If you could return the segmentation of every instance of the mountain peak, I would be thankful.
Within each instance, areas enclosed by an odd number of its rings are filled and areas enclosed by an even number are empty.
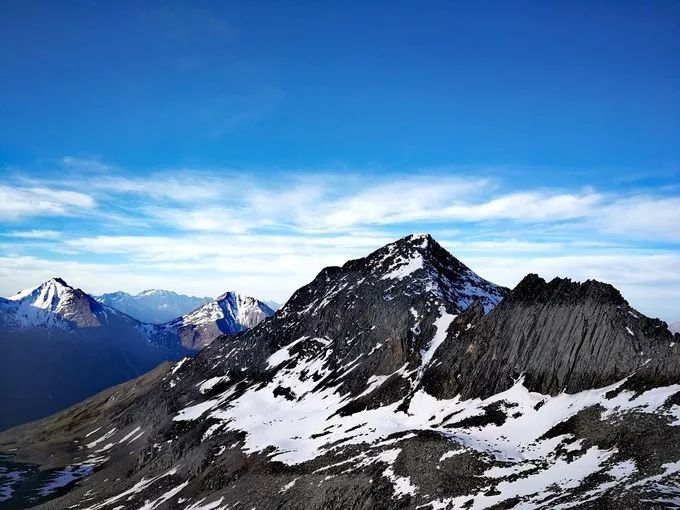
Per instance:
[[[101,326],[101,321],[97,314],[100,306],[93,298],[84,292],[69,285],[62,278],[54,277],[35,287],[20,292],[8,298],[8,302],[13,303],[13,313],[15,323],[24,327],[46,327],[54,326],[64,329],[68,329],[74,324],[78,326]]]
[[[189,313],[169,322],[163,326],[167,330],[174,331],[181,337],[183,346],[194,350],[202,348],[209,344],[218,336],[222,334],[231,335],[252,328],[268,317],[274,314],[274,311],[265,304],[252,297],[246,296],[233,291],[227,291],[216,298],[200,306]]]
[[[41,305],[35,305],[44,308],[48,305],[46,300],[49,293],[50,297],[50,302],[55,302],[55,298],[60,297],[65,293],[73,292],[76,290],[59,277],[54,277],[35,287],[23,290],[9,297],[8,300],[15,301],[20,301],[25,299],[30,296],[43,296],[40,300]]]
[[[392,254],[397,253],[403,255],[409,255],[413,257],[426,254],[441,247],[430,234],[410,234],[384,246],[375,252],[376,254],[385,251]]]
[[[144,296],[165,295],[175,295],[177,294],[173,291],[166,290],[160,289],[147,289],[136,295],[139,296]]]
[[[537,275],[532,273],[524,277],[511,293],[512,299],[528,302],[579,302],[585,300],[594,300],[601,303],[610,303],[616,305],[626,304],[625,300],[617,289],[609,284],[593,280],[587,280],[583,282],[575,282],[568,278],[554,278],[549,282]]]
[[[492,309],[505,295],[507,290],[488,281],[478,275],[444,248],[429,234],[410,234],[373,252],[365,258],[351,261],[343,266],[343,270],[364,268],[380,279],[397,283],[403,280],[406,285],[419,288],[418,292],[427,292],[438,298],[453,304],[458,311],[462,311],[475,300],[481,300],[486,313]]]
[[[61,277],[54,277],[47,281],[49,282],[46,283],[52,283],[63,286],[70,287]]]
[[[226,291],[215,298],[215,301],[223,301],[230,298],[234,298],[240,295],[237,292],[233,291]]]
[[[420,249],[427,249],[430,244],[436,242],[432,236],[428,233],[412,233],[397,240],[390,244],[396,245],[409,246]]]

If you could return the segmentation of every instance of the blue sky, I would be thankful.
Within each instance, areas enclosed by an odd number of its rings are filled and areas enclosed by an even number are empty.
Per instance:
[[[57,274],[91,292],[159,287],[212,296],[230,288],[281,301],[325,265],[342,263],[406,233],[428,231],[481,275],[511,287],[530,270],[548,277],[598,278],[615,284],[633,304],[647,314],[680,320],[680,6],[679,2],[429,2],[425,7],[412,2],[158,2],[3,2],[0,13],[0,294],[4,296]]]

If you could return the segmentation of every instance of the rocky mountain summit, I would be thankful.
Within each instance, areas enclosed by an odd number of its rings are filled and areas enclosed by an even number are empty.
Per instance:
[[[577,283],[561,278],[548,282],[530,274],[511,292],[482,279],[426,235],[409,236],[340,267],[327,268],[300,290],[273,316],[241,335],[220,337],[194,357],[164,365],[138,379],[110,389],[59,414],[0,434],[0,493],[7,508],[152,509],[354,509],[667,508],[677,504],[680,487],[680,336],[670,333],[665,323],[642,316],[611,286],[593,281]]]
[[[0,312],[6,325],[15,328],[38,327],[48,327],[55,326],[64,329],[70,329],[76,327],[96,327],[115,319],[126,320],[126,316],[109,307],[102,305],[80,289],[73,288],[60,278],[53,278],[39,286],[19,292],[0,303]]]
[[[274,314],[274,310],[259,300],[233,292],[227,292],[206,303],[187,314],[161,326],[161,330],[173,333],[180,337],[182,346],[188,349],[199,350],[208,345],[216,338],[222,334],[232,335],[254,327],[266,318]]]

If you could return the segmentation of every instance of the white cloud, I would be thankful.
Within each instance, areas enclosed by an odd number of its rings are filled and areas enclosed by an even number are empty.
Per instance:
[[[0,220],[14,220],[25,217],[42,216],[55,216],[66,215],[81,210],[94,208],[96,203],[93,197],[80,192],[40,187],[23,187],[0,185]]]
[[[676,250],[638,249],[649,241],[680,243],[680,196],[632,192],[622,197],[609,191],[586,189],[504,189],[497,180],[439,173],[390,176],[353,173],[278,174],[269,180],[238,171],[173,170],[132,177],[105,162],[72,159],[64,160],[65,176],[49,180],[9,179],[0,186],[0,220],[12,221],[12,229],[4,234],[8,242],[0,246],[0,293],[32,285],[57,274],[93,292],[164,287],[193,294],[215,295],[231,288],[264,298],[281,300],[314,277],[323,266],[343,264],[411,231],[439,231],[443,244],[483,276],[512,287],[528,272],[537,272],[545,277],[568,276],[578,280],[593,278],[611,282],[636,306],[648,314],[680,319],[680,267]],[[37,219],[17,230],[14,220],[47,215],[65,216],[62,231]],[[10,239],[50,240],[36,256],[37,242],[21,243]],[[75,220],[86,216],[88,225],[76,224]]]
[[[61,233],[57,231],[53,230],[48,230],[32,229],[34,230],[20,231],[13,231],[2,234],[3,235],[9,237],[24,239],[54,240],[61,238]]]
[[[593,219],[593,223],[604,232],[647,239],[680,242],[680,197],[655,197],[647,195],[642,195],[614,201],[601,209]]]
[[[307,233],[340,232],[376,226],[399,225],[416,222],[440,223],[449,222],[479,222],[509,220],[520,222],[550,222],[580,219],[591,215],[603,197],[595,193],[572,194],[547,191],[511,193],[488,197],[492,190],[490,181],[483,179],[424,175],[387,180],[380,178],[361,179],[357,175],[335,176],[318,176],[308,179],[296,175],[273,183],[250,181],[244,178],[190,177],[178,174],[173,176],[140,181],[105,179],[91,184],[96,188],[120,192],[143,193],[152,198],[169,198],[183,203],[175,204],[160,200],[145,204],[142,212],[156,220],[183,230],[242,232],[279,227]]]
[[[323,215],[319,220],[323,225],[333,228],[345,228],[369,224],[395,224],[421,220],[444,219],[445,215],[441,212],[454,201],[462,201],[471,195],[475,196],[488,187],[488,181],[481,179],[471,179],[421,176],[414,178],[405,178],[389,182],[370,184],[347,197],[329,201],[328,205],[320,204]]]
[[[100,162],[67,158],[68,166],[76,169],[94,165],[95,171],[85,179],[78,175],[47,181],[54,189],[39,188],[33,180],[34,187],[0,187],[0,198],[6,198],[0,206],[0,214],[6,217],[43,214],[63,214],[75,208],[94,208],[96,198],[100,205],[98,215],[115,223],[136,224],[147,222],[189,231],[242,233],[277,228],[312,234],[349,231],[366,228],[421,223],[432,225],[464,223],[481,225],[504,221],[519,224],[542,224],[549,228],[596,231],[617,237],[649,240],[680,241],[680,197],[641,194],[622,197],[589,189],[578,191],[550,190],[504,190],[497,181],[483,178],[434,174],[403,175],[391,178],[348,172],[340,175],[329,172],[312,175],[279,173],[274,179],[256,178],[246,172],[178,169],[156,172],[148,175],[132,177]]]
[[[544,192],[522,192],[507,194],[481,203],[473,204],[465,203],[455,204],[437,212],[436,217],[440,220],[457,220],[469,222],[492,220],[512,220],[532,222],[572,220],[578,218],[582,218],[592,214],[595,208],[602,200],[602,196],[594,193],[586,193],[581,195]]]

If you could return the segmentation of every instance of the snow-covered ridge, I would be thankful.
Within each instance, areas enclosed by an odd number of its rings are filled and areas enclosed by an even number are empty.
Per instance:
[[[8,298],[3,309],[5,315],[13,325],[20,327],[57,327],[63,329],[68,329],[73,325],[81,327],[90,327],[99,326],[106,321],[108,313],[117,314],[118,312],[98,304],[87,294],[70,286],[60,278],[53,278],[42,284],[20,292]]]
[[[177,335],[181,338],[182,344],[187,348],[197,350],[209,345],[214,339],[222,334],[234,334],[251,328],[257,325],[266,318],[276,313],[265,304],[256,299],[233,292],[226,292],[217,298],[199,307],[191,312],[158,327],[162,331]]]
[[[22,301],[32,297],[33,305],[39,308],[48,309],[56,309],[60,304],[61,299],[72,293],[75,290],[69,286],[60,278],[52,278],[46,282],[35,287],[21,291],[7,298],[9,301]]]
[[[6,299],[0,299],[0,323],[11,330],[31,328],[43,329],[56,328],[66,331],[75,331],[81,328],[103,327],[123,324],[136,330],[147,342],[176,343],[190,350],[197,350],[209,344],[220,335],[237,333],[255,326],[275,312],[266,305],[254,298],[231,292],[226,292],[216,299],[199,306],[188,313],[161,324],[141,321],[116,308],[119,299],[125,301],[130,295],[123,292],[106,294],[106,302],[112,302],[114,306],[106,305],[101,298],[97,299],[79,289],[73,288],[60,278],[52,278],[41,285],[22,291]],[[147,297],[184,297],[169,291],[149,290],[142,293]],[[196,298],[199,303],[209,298]]]
[[[242,329],[247,329],[255,326],[265,318],[271,316],[274,312],[265,304],[252,297],[229,291],[191,312],[164,325],[165,328],[171,328],[202,325],[215,322],[223,319]]]

